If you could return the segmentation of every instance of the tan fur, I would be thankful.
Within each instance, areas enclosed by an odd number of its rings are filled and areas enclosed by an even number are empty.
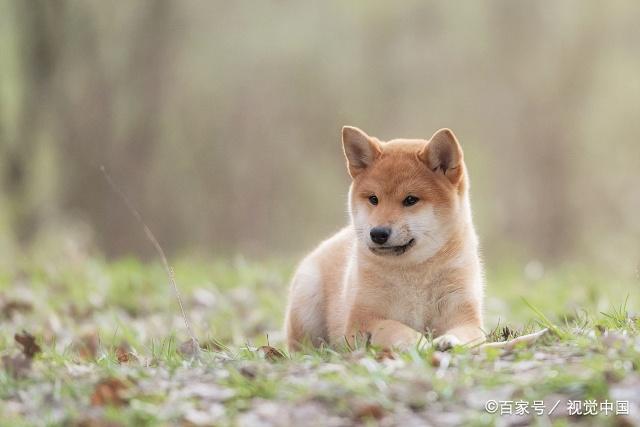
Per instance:
[[[432,333],[440,347],[483,341],[482,322],[482,301],[483,287],[477,240],[471,218],[468,190],[469,185],[461,147],[449,129],[440,130],[429,140],[398,139],[383,143],[356,128],[344,127],[343,142],[349,172],[353,179],[349,194],[351,223],[316,249],[302,261],[292,281],[285,323],[288,346],[294,351],[306,342],[315,346],[325,343],[333,345],[346,341],[351,343],[359,336],[367,337],[372,344],[388,347],[406,348],[416,343],[421,334]],[[371,227],[384,226],[392,230],[386,247],[380,248],[369,236]],[[402,201],[409,195],[420,199],[415,205],[405,206]],[[396,254],[395,250],[412,240],[412,244],[404,253]],[[373,194],[379,199],[378,204],[373,206],[369,199]]]

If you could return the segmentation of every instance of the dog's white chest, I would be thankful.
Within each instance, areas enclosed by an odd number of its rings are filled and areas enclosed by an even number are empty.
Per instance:
[[[431,322],[429,321],[433,315],[432,293],[429,287],[425,286],[421,283],[403,283],[393,287],[394,296],[390,305],[390,318],[405,324],[420,332],[424,332]]]

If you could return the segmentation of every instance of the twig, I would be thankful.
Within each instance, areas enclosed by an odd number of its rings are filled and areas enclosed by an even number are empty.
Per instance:
[[[518,345],[529,345],[537,340],[549,331],[548,327],[541,330],[527,335],[523,335],[513,339],[507,341],[486,343],[479,345],[477,348],[481,349],[486,348],[501,348],[510,351]]]
[[[166,273],[172,286],[179,305],[185,326],[190,337],[194,344],[197,344],[198,342],[189,324],[175,278],[174,270],[169,264],[166,256],[161,246],[150,229],[143,220],[142,217],[130,201],[124,192],[115,183],[103,165],[101,165],[100,169],[112,190],[118,194],[130,212],[137,220],[141,224],[148,239],[152,244],[159,255]]]

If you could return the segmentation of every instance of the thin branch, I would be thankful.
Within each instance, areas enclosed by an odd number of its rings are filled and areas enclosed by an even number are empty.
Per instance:
[[[100,169],[112,190],[118,194],[123,201],[130,212],[137,220],[141,224],[148,239],[153,245],[160,257],[166,273],[175,293],[184,322],[188,333],[194,344],[198,343],[189,323],[182,301],[175,278],[174,270],[169,264],[164,251],[153,233],[143,220],[140,214],[130,201],[124,192],[115,183],[103,165],[101,165]]]

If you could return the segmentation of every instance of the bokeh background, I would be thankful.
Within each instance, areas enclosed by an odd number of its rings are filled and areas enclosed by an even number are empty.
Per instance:
[[[493,1],[470,3],[410,1],[400,2],[249,2],[141,0],[114,5],[100,1],[1,0],[0,7],[0,242],[3,264],[44,245],[54,249],[65,245],[114,258],[133,255],[147,260],[155,256],[139,225],[107,185],[99,167],[103,164],[131,199],[171,256],[286,258],[293,260],[346,222],[346,191],[349,182],[341,152],[340,127],[348,123],[382,139],[429,136],[440,127],[452,127],[462,142],[471,174],[473,206],[488,270],[514,264],[531,276],[541,276],[545,270],[578,264],[637,285],[640,256],[640,114],[640,4],[634,2],[554,1],[525,2]]]
[[[334,425],[492,425],[533,423],[533,418],[493,418],[483,409],[488,398],[508,403],[545,401],[550,410],[554,402],[592,402],[630,401],[630,417],[587,417],[589,425],[632,425],[640,405],[640,0],[341,1],[95,0],[0,0],[0,425],[305,425],[315,418]],[[348,178],[340,140],[341,126],[354,125],[383,140],[399,137],[430,137],[438,128],[451,127],[462,143],[471,177],[472,204],[486,268],[484,328],[490,340],[505,340],[546,327],[553,331],[528,350],[436,353],[429,347],[403,354],[358,351],[344,355],[330,351],[276,357],[285,348],[283,322],[288,284],[295,265],[308,250],[346,224]],[[174,268],[185,311],[184,320],[159,258],[141,226],[100,173],[103,165],[156,235]],[[581,424],[579,417],[558,418],[535,418],[539,425]],[[33,359],[33,346],[20,350],[29,332],[43,351]],[[194,360],[191,329],[204,350]]]

